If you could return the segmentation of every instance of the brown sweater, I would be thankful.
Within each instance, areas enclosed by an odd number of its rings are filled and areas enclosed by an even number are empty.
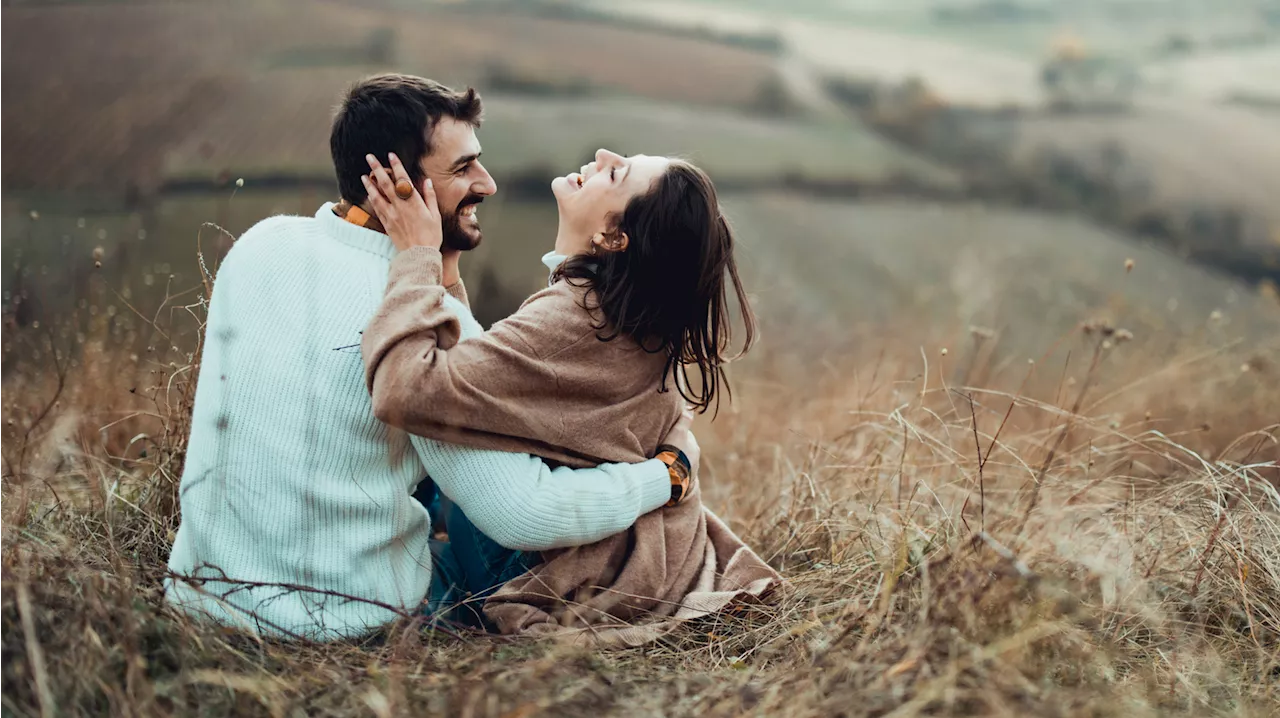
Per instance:
[[[684,402],[673,385],[662,390],[664,355],[647,352],[626,336],[605,343],[598,339],[599,316],[583,308],[584,289],[563,281],[530,297],[514,315],[500,322],[482,336],[459,342],[460,324],[444,305],[439,252],[417,247],[394,258],[383,303],[363,335],[362,347],[376,416],[387,423],[430,438],[481,448],[525,452],[578,468],[609,462],[639,462],[651,457],[680,414]],[[741,595],[760,596],[781,578],[711,513],[703,509],[697,489],[679,506],[657,510],[640,518],[630,530],[588,546],[544,552],[544,563],[504,586],[486,602],[485,611],[504,633],[583,631],[606,641],[633,644],[653,639],[672,624],[668,620],[625,626],[645,617],[685,619],[717,611]]]

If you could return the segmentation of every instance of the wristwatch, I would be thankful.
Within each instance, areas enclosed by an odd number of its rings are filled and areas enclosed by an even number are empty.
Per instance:
[[[675,446],[665,444],[659,446],[655,457],[664,463],[668,469],[671,485],[671,498],[664,506],[670,507],[682,502],[691,491],[691,465],[685,453]]]

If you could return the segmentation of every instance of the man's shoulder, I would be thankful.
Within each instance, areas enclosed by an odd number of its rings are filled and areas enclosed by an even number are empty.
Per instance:
[[[243,233],[234,244],[233,250],[241,250],[242,254],[251,251],[260,251],[268,246],[279,246],[287,244],[290,239],[299,239],[322,231],[317,218],[291,215],[276,215],[264,219],[255,224]]]
[[[338,247],[337,243],[323,241],[326,227],[315,217],[278,215],[263,219],[251,227],[237,238],[218,270],[218,275],[231,274],[256,276],[265,273],[276,273],[294,270],[300,271],[310,263],[304,261],[326,256]]]

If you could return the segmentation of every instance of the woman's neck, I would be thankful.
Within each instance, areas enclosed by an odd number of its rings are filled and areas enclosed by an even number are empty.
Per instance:
[[[569,257],[587,253],[587,249],[590,245],[590,238],[585,240],[567,228],[561,223],[558,227],[554,247],[555,253]]]

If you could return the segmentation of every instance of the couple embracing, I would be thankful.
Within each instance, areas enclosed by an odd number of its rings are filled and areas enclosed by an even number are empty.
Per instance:
[[[185,612],[262,634],[323,640],[361,637],[406,612],[507,634],[553,634],[628,645],[652,640],[677,622],[723,610],[736,600],[761,598],[782,579],[700,502],[692,412],[714,408],[725,390],[732,290],[751,344],[753,322],[734,263],[734,239],[707,174],[683,160],[598,151],[593,162],[551,183],[560,218],[553,250],[546,255],[550,286],[529,298],[516,313],[484,331],[470,314],[458,267],[460,255],[482,241],[477,207],[498,188],[480,161],[481,98],[415,76],[387,75],[365,80],[349,90],[332,125],[331,151],[341,197],[309,217],[272,216],[243,234],[218,270],[210,305],[181,494],[181,523],[170,558],[166,598]]]

